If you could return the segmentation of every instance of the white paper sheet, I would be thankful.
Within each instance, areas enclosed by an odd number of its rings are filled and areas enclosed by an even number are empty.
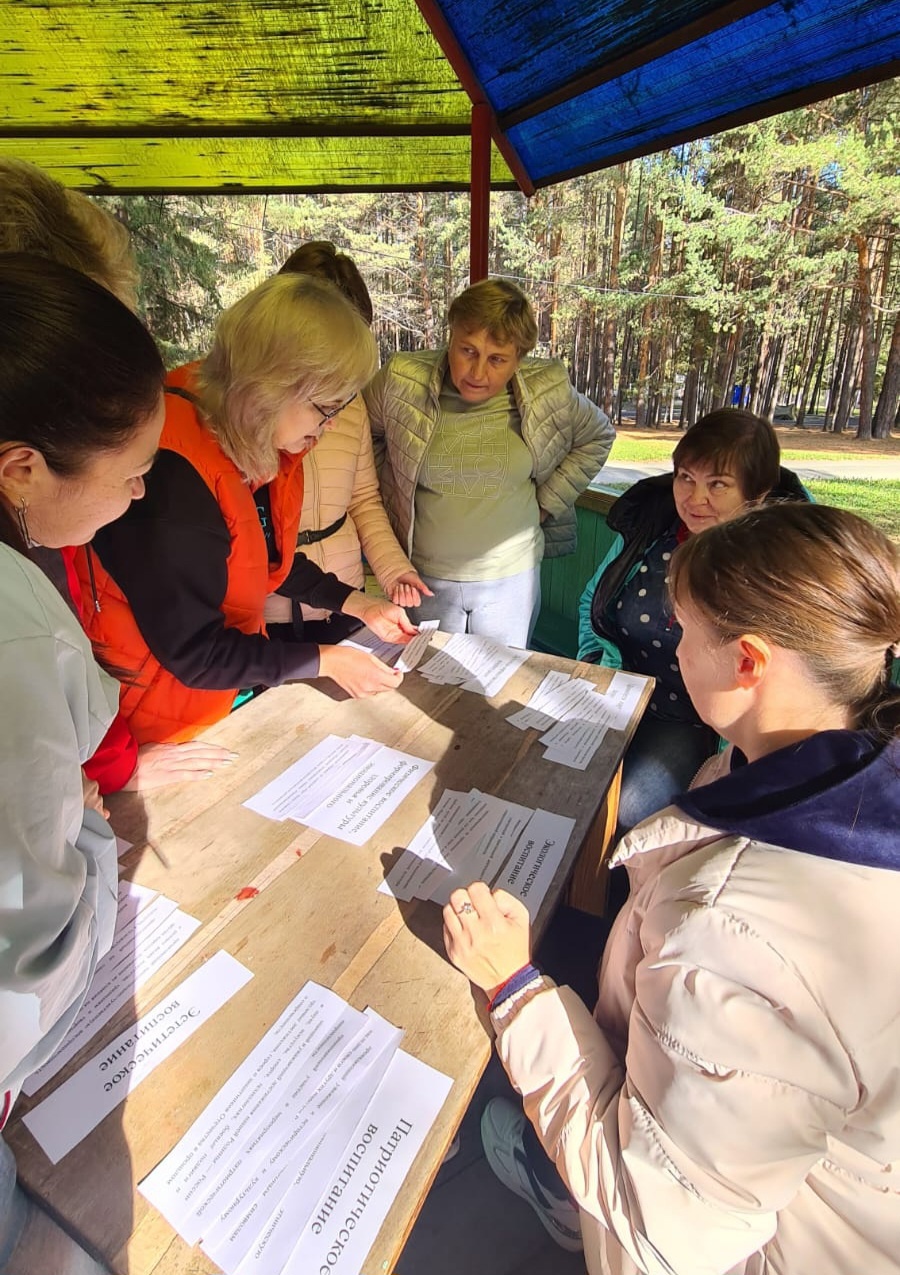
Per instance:
[[[283,1275],[311,1275],[324,1269],[336,1275],[358,1275],[368,1252],[414,1160],[452,1088],[450,1079],[402,1051],[398,1051],[366,1111],[350,1136],[338,1170],[328,1178],[310,1219],[283,1270]]]
[[[287,1184],[281,1176],[264,1194],[262,1202],[268,1209],[261,1214],[264,1218],[234,1275],[268,1275],[281,1271],[321,1195],[323,1183],[344,1160],[349,1140],[379,1085],[390,1060],[396,1051],[390,1047],[364,1074],[335,1111],[332,1118],[303,1149],[300,1156],[291,1164]]]
[[[295,1066],[303,1067],[306,1059],[325,1040],[348,1006],[341,998],[329,990],[308,982],[164,1160],[140,1183],[140,1191],[184,1237],[199,1237],[201,1225],[189,1226],[189,1221],[203,1201],[208,1198],[218,1179],[219,1150],[235,1125],[240,1124],[246,1103],[268,1093],[290,1075]],[[360,1013],[357,1028],[363,1024]]]
[[[167,1058],[250,979],[253,974],[227,953],[221,950],[152,1009],[90,1060],[40,1104],[24,1116],[24,1122],[52,1162],[57,1163],[163,1061]]]
[[[243,804],[254,812],[275,820],[293,819],[299,822],[341,784],[347,776],[379,747],[376,743],[353,736],[347,739],[334,735],[329,735]]]
[[[385,747],[377,747],[358,769],[320,805],[304,817],[303,822],[321,832],[358,846],[362,845],[377,832],[413,788],[433,767],[434,763]]]
[[[249,1102],[241,1095],[239,1118],[231,1122],[226,1133],[217,1134],[213,1166],[216,1174],[210,1174],[195,1198],[195,1208],[184,1235],[192,1241],[203,1236],[204,1244],[232,1251],[232,1245],[252,1242],[259,1197],[282,1171],[289,1173],[311,1139],[331,1117],[344,1092],[364,1073],[366,1063],[389,1039],[393,1049],[399,1045],[401,1033],[380,1019],[376,1022],[342,1002],[339,1016],[314,1047],[295,1051],[289,1065],[277,1070],[277,1083],[265,1083]],[[244,1246],[231,1262],[235,1266],[246,1250]]]
[[[98,965],[84,1004],[57,1052],[24,1083],[23,1089],[30,1097],[67,1064],[103,1025],[111,1019],[187,940],[201,922],[177,909],[176,903],[159,894],[122,926],[122,908],[113,947]]]
[[[506,869],[496,884],[521,900],[525,905],[533,922],[562,859],[575,824],[574,819],[537,808],[513,851]]]
[[[206,1253],[229,1274],[246,1262],[250,1269],[270,1270],[274,1252],[282,1248],[284,1261],[297,1240],[297,1214],[303,1217],[301,1193],[308,1196],[307,1209],[315,1202],[322,1181],[343,1149],[347,1132],[341,1132],[341,1122],[354,1124],[371,1099],[399,1045],[403,1033],[367,1009],[366,1026],[323,1079],[306,1105],[308,1119],[302,1134],[289,1143],[276,1145],[265,1159],[256,1163],[253,1177],[213,1228],[204,1231],[202,1246]],[[267,1238],[259,1257],[254,1254],[265,1234]],[[311,1154],[316,1164],[315,1174],[309,1175]],[[258,1266],[264,1251],[266,1264]],[[289,1211],[283,1206],[290,1195]]]

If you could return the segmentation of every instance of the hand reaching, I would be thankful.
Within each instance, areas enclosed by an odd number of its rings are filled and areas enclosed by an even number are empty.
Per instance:
[[[372,696],[386,690],[396,689],[402,683],[403,675],[388,666],[371,653],[349,647],[322,645],[320,649],[320,675],[330,678],[354,698],[363,698]]]
[[[123,787],[123,791],[146,791],[171,784],[200,780],[211,777],[215,772],[232,763],[237,755],[218,745],[192,741],[184,744],[144,744],[139,748],[137,765],[131,777]]]
[[[355,592],[348,597],[342,607],[343,613],[354,616],[384,641],[404,645],[419,631],[410,620],[402,608],[392,602],[367,598],[363,593]]]

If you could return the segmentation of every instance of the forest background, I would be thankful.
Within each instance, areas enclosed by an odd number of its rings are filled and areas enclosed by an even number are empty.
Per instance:
[[[492,194],[489,271],[518,281],[535,303],[541,333],[537,354],[563,357],[576,384],[618,420],[654,430],[676,420],[682,428],[714,407],[739,401],[766,415],[839,433],[849,428],[861,439],[889,439],[900,404],[900,81],[894,80],[551,187],[528,200],[516,193]],[[207,349],[217,313],[278,268],[293,249],[309,239],[329,239],[355,259],[372,293],[381,355],[440,344],[449,301],[468,283],[468,194],[428,193],[364,193],[335,195],[99,196],[130,229],[141,266],[143,313],[172,366]]]

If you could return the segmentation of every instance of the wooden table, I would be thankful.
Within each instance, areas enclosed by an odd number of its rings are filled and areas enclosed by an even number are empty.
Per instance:
[[[382,1228],[364,1267],[364,1275],[386,1275],[392,1268],[489,1058],[491,1042],[482,999],[445,959],[439,907],[429,902],[399,903],[375,890],[389,865],[426,818],[445,788],[480,790],[577,819],[566,855],[537,919],[540,931],[558,902],[580,851],[593,864],[603,848],[598,813],[650,693],[649,681],[627,732],[609,732],[586,772],[545,762],[537,731],[517,731],[504,718],[527,700],[547,670],[564,669],[606,687],[611,671],[534,652],[493,701],[409,674],[400,689],[366,701],[335,700],[331,683],[296,684],[269,691],[231,715],[205,736],[240,753],[233,767],[207,781],[145,795],[121,794],[109,801],[113,827],[136,846],[121,860],[123,874],[174,899],[203,924],[174,958],[32,1101],[38,1101],[220,948],[230,952],[256,976],[56,1166],[52,1166],[20,1121],[30,1102],[22,1097],[7,1133],[23,1182],[81,1241],[118,1271],[136,1275],[193,1275],[218,1270],[199,1249],[189,1248],[134,1188],[169,1151],[308,979],[329,987],[359,1009],[369,1005],[406,1032],[402,1048],[454,1078],[452,1091]],[[291,822],[270,822],[240,804],[328,734],[368,736],[436,764],[369,843],[359,849]]]

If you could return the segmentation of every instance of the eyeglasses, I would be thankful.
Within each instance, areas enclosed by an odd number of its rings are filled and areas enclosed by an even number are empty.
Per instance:
[[[311,404],[320,415],[322,419],[321,424],[325,424],[333,419],[339,414],[357,398],[358,394],[354,393],[350,398],[336,408],[327,411],[311,400]]]

